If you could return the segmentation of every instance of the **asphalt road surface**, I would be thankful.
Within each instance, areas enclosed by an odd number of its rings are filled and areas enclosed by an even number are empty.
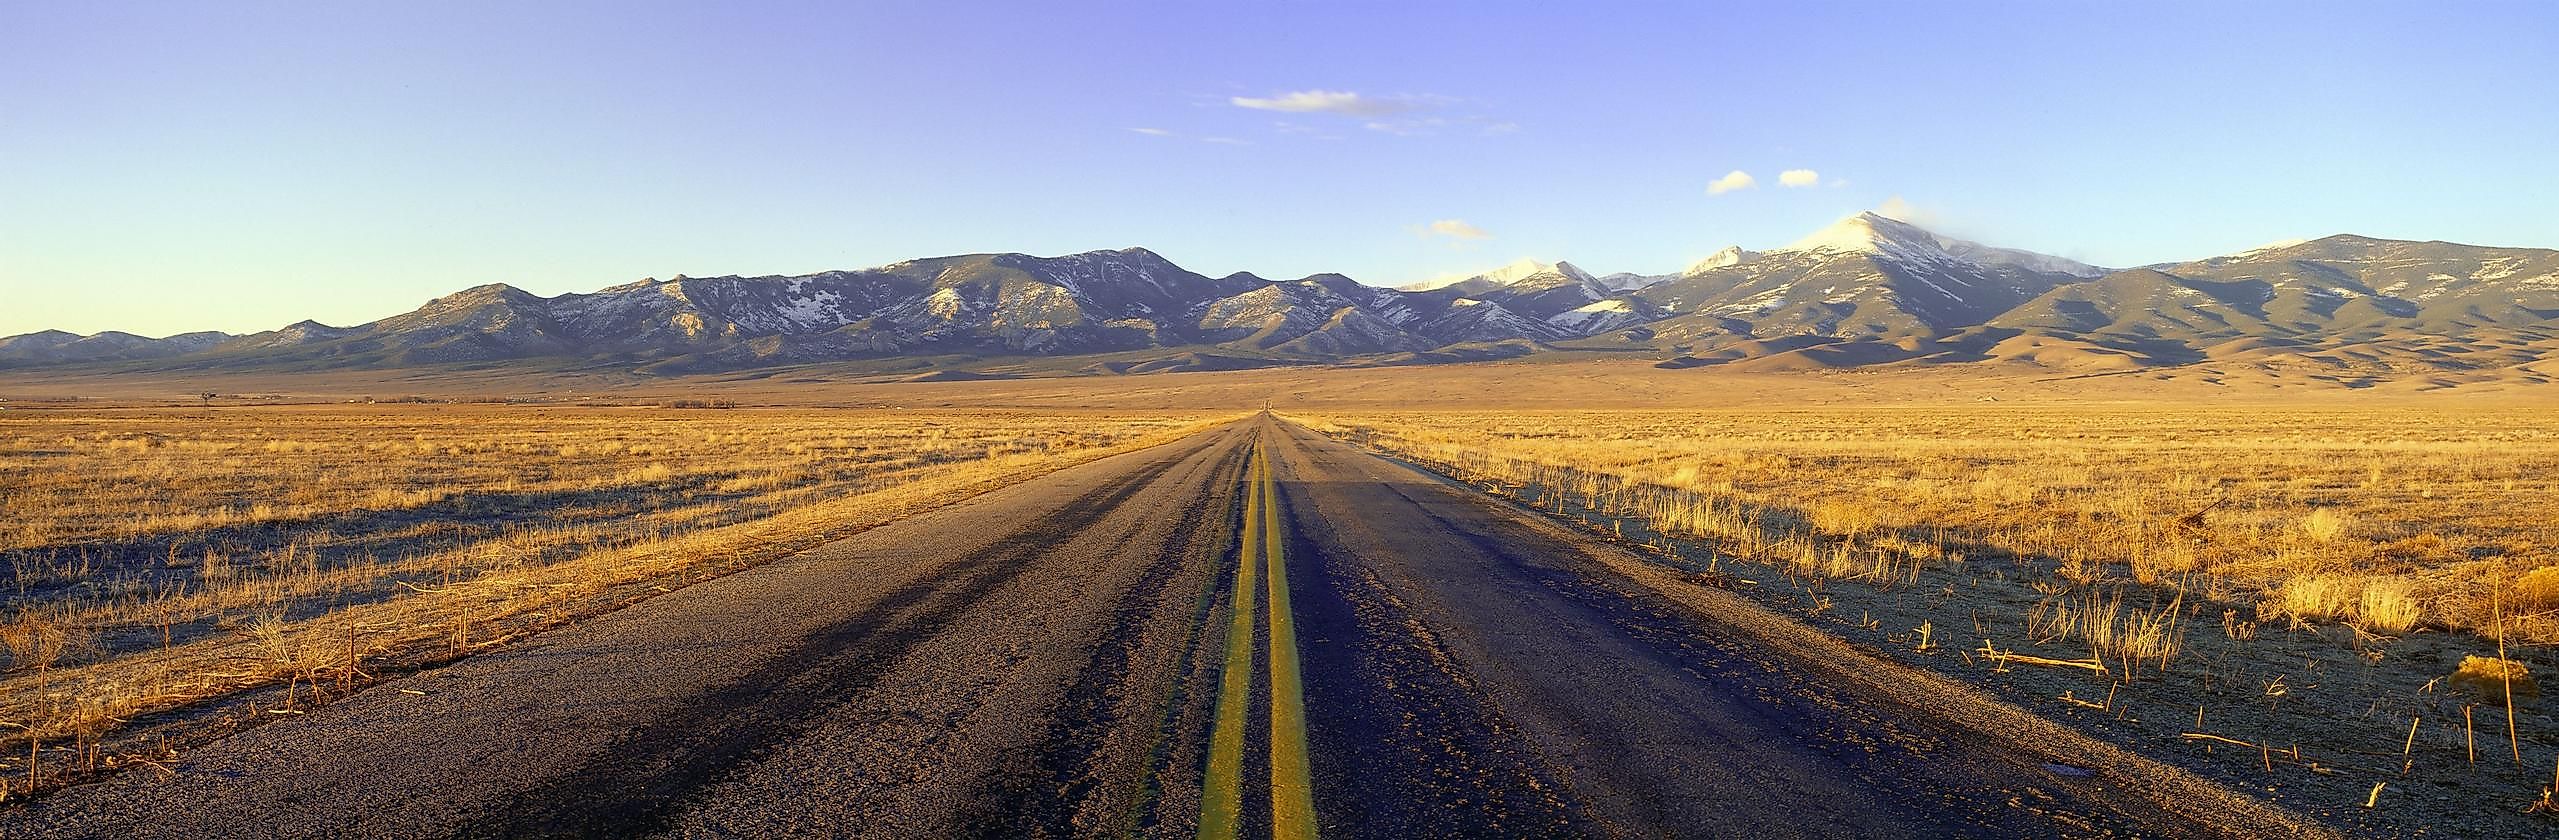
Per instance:
[[[2076,735],[1939,679],[1901,669],[1501,502],[1266,416],[1053,474],[374,689],[307,715],[249,730],[182,757],[171,775],[134,771],[0,813],[0,837],[442,837],[1693,836],[1788,837],[2321,836],[2286,813]]]

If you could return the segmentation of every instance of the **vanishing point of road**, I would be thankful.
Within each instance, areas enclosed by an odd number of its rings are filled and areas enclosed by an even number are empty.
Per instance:
[[[0,837],[1384,837],[1691,836],[1788,837],[2324,836],[2288,814],[2029,716],[1940,678],[1902,668],[1522,509],[1263,414],[1168,444],[1067,469],[373,689],[304,716],[248,730],[181,757],[170,774],[130,772],[0,813]]]

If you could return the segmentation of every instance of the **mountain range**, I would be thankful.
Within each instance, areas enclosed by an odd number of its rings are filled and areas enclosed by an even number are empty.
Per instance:
[[[1140,247],[1045,258],[1012,253],[941,257],[799,276],[649,279],[587,293],[543,297],[501,284],[463,289],[403,314],[348,328],[307,321],[252,335],[193,333],[154,339],[114,331],[83,337],[55,330],[0,339],[0,367],[91,366],[104,370],[377,368],[527,362],[678,374],[824,363],[931,358],[950,371],[1026,358],[1090,359],[1085,371],[1118,373],[1315,363],[1382,364],[1463,361],[1571,351],[1637,353],[1666,365],[1782,369],[1999,362],[2091,373],[2226,362],[2301,367],[2347,375],[2539,366],[2559,340],[2559,251],[2334,236],[2195,261],[2118,270],[1947,237],[1900,220],[1863,212],[1779,249],[1727,248],[1673,275],[1594,274],[1568,262],[1524,261],[1475,276],[1393,288],[1372,287],[1334,273],[1277,281],[1246,273],[1204,277]]]

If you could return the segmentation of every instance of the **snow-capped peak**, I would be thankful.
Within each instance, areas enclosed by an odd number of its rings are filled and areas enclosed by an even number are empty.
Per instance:
[[[1720,268],[1736,265],[1759,256],[1759,252],[1745,250],[1735,244],[1716,252],[1708,257],[1693,263],[1684,270],[1684,274],[1696,274]]]
[[[2041,253],[1988,246],[1969,241],[1942,236],[1905,222],[1870,212],[1860,212],[1825,228],[1780,250],[1806,253],[1873,254],[1905,262],[1959,261],[1981,265],[2091,278],[2107,273],[2107,269]]]
[[[1550,263],[1524,258],[1501,267],[1476,275],[1474,279],[1484,279],[1506,284],[1542,274],[1558,274],[1574,280],[1589,280],[1593,277],[1578,267],[1568,262],[1560,261]]]
[[[1573,280],[1586,282],[1594,279],[1590,274],[1568,262],[1543,262],[1530,258],[1524,258],[1500,267],[1472,274],[1447,274],[1428,280],[1396,287],[1404,291],[1426,291],[1482,279],[1498,285],[1508,285],[1527,278],[1543,274],[1559,274]]]
[[[1841,253],[1879,253],[1891,255],[1901,251],[1938,252],[1938,237],[1916,226],[1870,212],[1861,212],[1838,221],[1779,250],[1794,251],[1827,251]]]

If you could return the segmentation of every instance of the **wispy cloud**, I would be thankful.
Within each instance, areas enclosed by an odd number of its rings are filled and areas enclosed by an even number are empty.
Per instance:
[[[1521,127],[1516,123],[1482,114],[1464,113],[1466,100],[1431,94],[1374,95],[1342,90],[1313,89],[1278,93],[1263,97],[1231,96],[1225,98],[1226,105],[1255,110],[1352,118],[1366,131],[1409,137],[1464,132],[1491,135],[1513,133]],[[1306,134],[1320,139],[1340,139],[1338,135],[1320,132],[1315,127],[1283,121],[1274,125],[1282,133]]]
[[[1779,186],[1793,188],[1806,188],[1818,186],[1822,180],[1817,171],[1809,169],[1792,169],[1781,172],[1778,178]]]
[[[1281,93],[1266,97],[1230,97],[1229,102],[1234,106],[1251,109],[1298,113],[1329,113],[1368,117],[1384,116],[1410,112],[1427,107],[1427,103],[1410,97],[1373,97],[1350,91],[1331,91],[1319,89]]]
[[[1441,236],[1461,240],[1485,240],[1493,238],[1491,234],[1477,226],[1460,219],[1444,219],[1431,222],[1424,227],[1429,235]]]
[[[1173,132],[1164,129],[1148,127],[1133,127],[1125,129],[1135,133],[1153,136],[1166,137],[1173,136]]]
[[[1942,221],[1936,213],[1918,206],[1898,195],[1893,195],[1873,209],[1876,214],[1889,218],[1925,227],[1934,226]]]
[[[1749,189],[1756,186],[1757,180],[1747,172],[1740,170],[1735,170],[1707,184],[1707,192],[1711,195],[1718,195],[1733,191]]]

